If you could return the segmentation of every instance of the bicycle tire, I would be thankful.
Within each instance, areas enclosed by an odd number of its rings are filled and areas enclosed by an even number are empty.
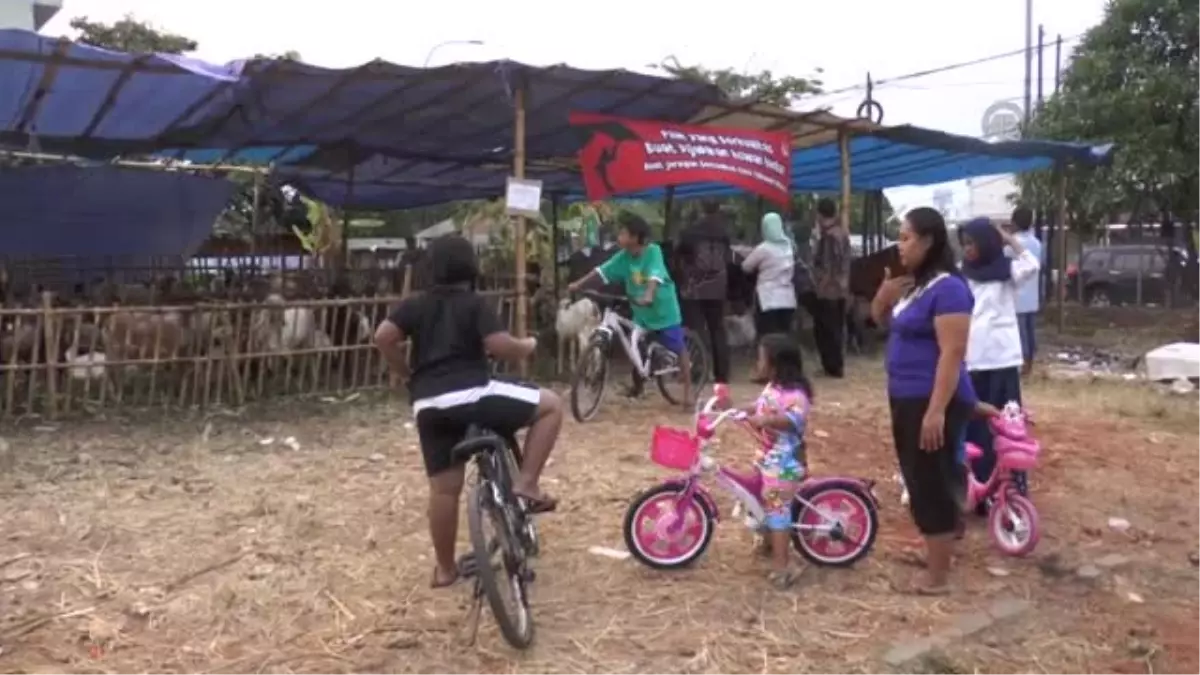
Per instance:
[[[594,418],[600,407],[607,388],[609,364],[606,344],[598,340],[593,340],[580,355],[575,367],[572,377],[570,396],[570,402],[572,414],[576,421],[582,423],[589,421]],[[600,382],[593,404],[585,409],[581,404],[579,398],[579,388],[583,383],[586,364],[593,354],[600,360],[599,373]]]
[[[520,550],[520,544],[513,540],[517,533],[508,532],[508,526],[503,514],[498,513],[498,507],[489,496],[491,485],[485,480],[472,487],[468,502],[468,523],[470,539],[475,554],[477,580],[482,588],[494,618],[504,639],[514,648],[524,650],[532,644],[535,634],[534,624],[528,600],[527,586],[519,570],[513,569],[516,561],[510,559],[515,551]],[[504,561],[502,568],[505,582],[512,584],[519,594],[513,599],[519,604],[518,611],[524,611],[524,620],[510,615],[499,585],[501,580],[492,564],[490,546],[483,530],[485,510],[499,531],[508,541],[501,544]]]
[[[706,345],[699,335],[685,327],[684,332],[684,343],[689,355],[695,357],[690,365],[692,370],[689,376],[699,373],[698,377],[692,377],[692,392],[694,399],[698,397],[707,380],[710,366],[709,357]],[[669,390],[666,376],[660,375],[655,377],[656,383],[663,398],[673,405],[680,405],[682,401]]]

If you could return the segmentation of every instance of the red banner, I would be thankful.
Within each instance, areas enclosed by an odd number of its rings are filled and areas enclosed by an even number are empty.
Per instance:
[[[570,113],[570,124],[588,131],[589,136],[578,156],[588,198],[594,201],[660,187],[702,183],[724,183],[759,195],[786,208],[789,203],[791,137],[789,133],[695,126],[644,120],[633,120],[592,113]]]

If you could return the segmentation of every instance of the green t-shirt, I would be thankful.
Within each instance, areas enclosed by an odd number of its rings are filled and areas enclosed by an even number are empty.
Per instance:
[[[646,330],[660,330],[681,325],[681,315],[675,285],[669,274],[663,259],[661,248],[656,243],[649,243],[636,258],[623,249],[599,267],[598,271],[607,283],[623,283],[627,296],[632,300],[638,300],[644,295],[647,283],[653,279],[658,282],[652,303],[646,306],[632,304],[633,322]]]

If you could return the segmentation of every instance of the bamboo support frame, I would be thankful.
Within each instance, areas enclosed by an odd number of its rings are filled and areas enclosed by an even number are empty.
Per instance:
[[[521,339],[527,335],[527,274],[526,228],[525,217],[517,215],[514,219],[514,252],[516,272],[515,284],[516,286],[515,335]],[[514,91],[514,125],[513,176],[519,179],[524,178],[526,157],[526,94],[524,81]],[[523,360],[519,366],[520,377],[526,377],[528,373],[527,365]]]
[[[1057,268],[1056,283],[1057,330],[1061,334],[1065,331],[1066,262],[1068,246],[1067,238],[1067,202],[1066,197],[1068,176],[1065,167],[1060,167],[1058,171],[1057,192],[1057,207],[1058,215],[1057,246],[1058,250],[1055,263]]]

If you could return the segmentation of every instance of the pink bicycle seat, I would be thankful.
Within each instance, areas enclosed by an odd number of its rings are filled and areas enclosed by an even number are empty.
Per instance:
[[[968,462],[974,462],[983,456],[983,451],[980,447],[973,443],[969,442],[965,444],[965,455]]]

